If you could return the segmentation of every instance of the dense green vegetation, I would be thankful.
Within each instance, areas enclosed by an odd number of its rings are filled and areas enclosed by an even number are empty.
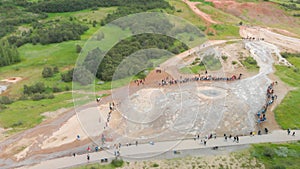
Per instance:
[[[96,75],[99,79],[103,80],[108,81],[112,80],[113,75],[116,69],[119,65],[124,59],[126,57],[142,49],[146,49],[155,48],[166,50],[171,52],[177,54],[189,48],[184,44],[179,42],[173,38],[164,35],[150,34],[139,34],[141,35],[136,35],[124,40],[120,42],[111,49],[103,59],[100,65]],[[146,52],[135,58],[135,60],[131,59],[130,63],[127,63],[127,67],[124,67],[124,71],[121,70],[119,71],[124,73],[114,78],[118,79],[133,75],[143,69],[144,65],[148,65],[148,68],[152,67],[151,63],[151,59],[157,59],[163,56],[158,55],[154,55],[151,53],[146,54]],[[95,62],[89,62],[89,60],[96,60],[95,55],[97,57],[101,51],[97,50],[93,56],[93,54],[89,55],[86,59],[86,63],[87,70],[89,67],[94,68],[96,67],[91,65]],[[129,71],[128,66],[132,68]]]
[[[298,129],[300,128],[300,124],[299,120],[300,116],[299,112],[300,102],[300,83],[299,85],[300,77],[300,59],[299,54],[297,54],[283,53],[282,55],[287,58],[288,61],[294,65],[294,67],[288,67],[279,65],[275,65],[276,71],[275,75],[279,76],[282,81],[286,83],[290,86],[296,88],[296,89],[288,93],[287,95],[282,102],[275,110],[275,116],[276,120],[280,126],[284,129],[292,128],[293,129]]]
[[[16,47],[15,46],[10,44],[7,40],[0,40],[0,67],[10,65],[21,61],[21,59],[18,52]]]
[[[88,27],[75,22],[56,20],[51,20],[42,24],[38,22],[36,22],[32,23],[33,27],[29,30],[27,31],[23,31],[21,36],[16,36],[14,35],[9,37],[8,39],[11,44],[14,44],[19,47],[20,46],[24,44],[29,43],[35,44],[40,43],[43,45],[51,43],[57,43],[70,40],[79,40],[81,35],[86,31],[88,30]]]
[[[251,155],[264,164],[266,169],[295,169],[299,168],[300,162],[300,143],[299,141],[295,143],[277,144],[272,144],[268,143],[264,144],[256,144],[252,145],[252,148],[250,149]]]
[[[26,9],[22,7],[18,6],[18,2],[22,0],[16,0],[10,1],[0,0],[0,26],[1,24],[0,31],[0,38],[1,38],[10,33],[14,32],[17,28],[19,26],[23,24],[30,24],[30,23],[38,21],[40,19],[46,18],[48,16],[45,14],[37,13],[33,13],[26,11]]]

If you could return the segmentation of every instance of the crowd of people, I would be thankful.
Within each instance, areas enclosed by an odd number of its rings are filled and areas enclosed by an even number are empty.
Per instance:
[[[174,84],[183,83],[199,81],[231,81],[240,80],[242,76],[241,72],[239,75],[240,76],[233,75],[230,77],[218,77],[210,75],[208,75],[206,71],[206,74],[202,76],[199,74],[196,76],[188,78],[190,77],[183,78],[181,75],[180,79],[176,79],[168,77],[165,78],[160,81],[162,82],[159,82],[159,86],[173,85]]]
[[[257,36],[257,38],[249,36],[245,37],[242,37],[242,40],[250,40],[248,41],[260,40],[264,41],[264,38],[258,38]]]
[[[276,81],[274,82],[273,82],[269,85],[267,89],[266,96],[267,97],[266,102],[262,109],[257,112],[257,116],[258,118],[257,122],[259,123],[263,122],[267,120],[266,115],[267,110],[270,105],[272,105],[277,98],[277,95],[274,94],[274,85],[276,85],[279,83]]]

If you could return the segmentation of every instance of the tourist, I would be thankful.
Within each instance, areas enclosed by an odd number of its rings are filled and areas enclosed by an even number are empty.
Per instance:
[[[89,163],[90,158],[89,154],[87,154],[87,160]]]
[[[268,130],[269,129],[265,128],[265,133],[268,134]]]
[[[204,140],[204,146],[206,146],[206,140]]]
[[[289,134],[290,136],[290,131],[291,133],[290,129],[287,129],[288,136]]]
[[[292,136],[295,136],[295,132],[293,132]]]
[[[239,143],[239,138],[240,137],[236,136],[236,142]]]

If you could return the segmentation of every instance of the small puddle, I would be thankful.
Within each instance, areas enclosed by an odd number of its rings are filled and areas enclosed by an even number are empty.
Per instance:
[[[227,91],[223,89],[215,87],[199,87],[198,90],[198,96],[203,98],[210,99],[221,98],[226,96],[227,95]]]
[[[7,91],[7,86],[3,85],[0,85],[0,94],[2,94],[6,89]]]

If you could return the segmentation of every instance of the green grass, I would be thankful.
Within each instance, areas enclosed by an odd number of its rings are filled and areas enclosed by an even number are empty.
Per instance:
[[[201,2],[201,5],[205,5],[206,7],[206,5],[213,6],[213,4],[214,3],[203,0],[189,0],[192,2]]]
[[[1,127],[7,128],[14,127],[14,128],[13,132],[18,131],[19,131],[30,128],[42,122],[43,116],[42,118],[41,114],[48,111],[54,111],[64,107],[69,107],[73,106],[72,97],[71,93],[69,92],[65,93],[56,95],[54,99],[46,99],[38,101],[27,100],[14,102],[15,103],[9,104],[7,108],[0,112],[0,121]],[[17,125],[20,121],[23,124]]]
[[[200,4],[196,6],[199,9],[203,12],[209,15],[212,19],[221,23],[232,24],[237,24],[242,20],[228,13],[224,12],[223,11],[212,6],[202,5]]]
[[[124,165],[124,161],[121,159],[113,159],[111,163],[106,165],[102,165],[98,163],[85,165],[83,166],[75,167],[72,169],[113,169],[121,167]]]
[[[300,58],[298,57],[289,57],[288,60],[291,63],[295,65],[295,67],[289,67],[277,65],[275,66],[276,70],[276,75],[284,82],[289,85],[296,88],[297,89],[290,92],[289,92],[282,102],[275,110],[275,116],[276,120],[280,126],[284,129],[290,128],[295,129],[300,129],[300,120],[299,122],[300,116],[299,112],[300,102],[300,75],[299,71],[300,67]]]
[[[111,164],[106,165],[102,165],[98,163],[94,164],[90,164],[83,166],[75,167],[72,169],[114,169],[118,167],[115,167]]]
[[[264,144],[254,144],[250,150],[252,156],[254,157],[265,165],[266,169],[284,168],[289,169],[298,169],[300,164],[300,143],[299,141],[295,143],[276,144],[272,144],[268,143]]]
[[[181,73],[188,74],[193,74],[191,73],[196,74],[197,74],[201,71],[205,71],[206,70],[205,66],[193,65],[195,66],[184,67],[179,70]]]
[[[245,59],[240,61],[243,65],[244,66],[245,66],[247,70],[251,71],[255,71],[255,72],[259,70],[259,66],[257,64],[256,60],[254,60],[254,58],[250,56]]]
[[[187,4],[186,4],[181,0],[169,0],[169,3],[173,6],[175,7],[175,11],[181,10],[181,12],[177,12],[171,13],[174,15],[183,18],[196,26],[201,28],[205,28],[205,22],[190,9]]]
[[[212,25],[212,28],[217,31],[216,35],[211,37],[211,39],[227,39],[238,38],[240,37],[239,32],[239,27],[235,25],[229,24],[216,24]]]

